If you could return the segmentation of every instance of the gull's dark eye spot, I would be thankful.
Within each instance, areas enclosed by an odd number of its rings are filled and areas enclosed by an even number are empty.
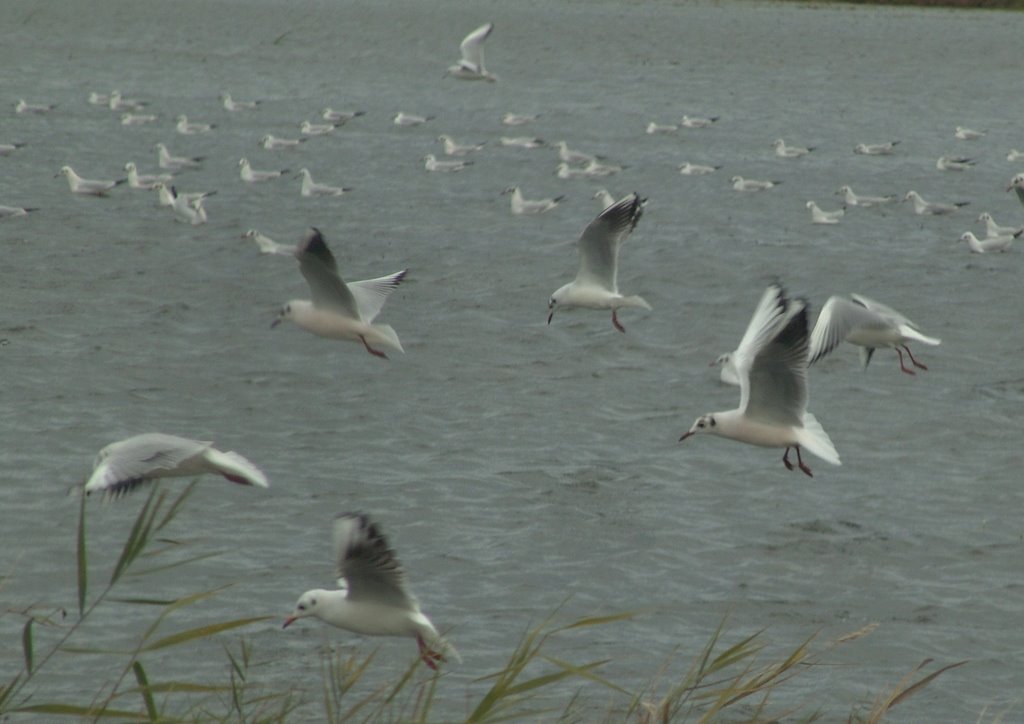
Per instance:
[[[311,599],[310,603],[312,606],[316,606],[316,602],[317,603],[315,598]]]
[[[711,418],[710,423],[711,427],[712,427],[716,426],[716,422],[714,418]]]
[[[304,604],[300,604],[296,607],[301,611],[304,611],[306,608]]]

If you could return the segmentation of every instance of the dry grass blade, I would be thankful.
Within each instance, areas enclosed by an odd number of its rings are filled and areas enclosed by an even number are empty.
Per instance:
[[[80,618],[84,615],[88,581],[85,518],[85,507],[86,495],[81,495],[80,500],[79,522],[77,534],[76,556],[77,560],[77,586],[79,613]]]
[[[869,724],[876,724],[884,718],[892,708],[917,693],[940,675],[948,670],[970,663],[966,660],[957,662],[944,666],[914,683],[909,683],[913,677],[933,660],[929,658],[923,661],[899,681],[892,691],[878,699],[865,721]]]
[[[198,639],[207,638],[215,634],[275,618],[271,616],[260,616],[215,623],[186,630],[160,639],[139,649],[140,652],[148,652],[184,643]]]
[[[149,720],[156,722],[159,718],[159,714],[143,667],[140,661],[133,662],[133,670],[149,716]]]
[[[32,627],[35,619],[29,618],[26,622],[22,634],[22,645],[26,672],[31,674],[33,669],[33,644]]]

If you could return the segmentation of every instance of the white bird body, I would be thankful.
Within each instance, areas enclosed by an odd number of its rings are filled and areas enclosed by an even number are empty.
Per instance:
[[[344,512],[335,519],[332,536],[337,558],[337,576],[345,581],[340,590],[313,589],[301,595],[291,615],[284,620],[284,629],[300,618],[313,617],[333,626],[363,635],[404,636],[415,638],[424,664],[433,669],[448,656],[460,661],[458,653],[438,632],[432,623],[421,611],[417,599],[407,590],[404,571],[379,527],[364,514]]]
[[[1011,149],[1006,156],[1006,160],[1009,162],[1015,162],[1024,159],[1024,153],[1016,149]]]
[[[23,143],[17,142],[15,143],[0,143],[0,156],[7,156],[9,155],[18,149],[23,147],[27,144]]]
[[[516,186],[507,188],[501,193],[506,194],[510,194],[510,205],[512,213],[521,215],[536,214],[543,213],[556,207],[561,200],[566,198],[562,195],[552,198],[529,200],[523,197],[520,187]]]
[[[334,132],[338,126],[334,123],[320,124],[314,124],[307,120],[303,120],[300,125],[300,133],[306,136],[321,136],[330,134]]]
[[[35,208],[22,207],[14,206],[0,205],[0,218],[7,218],[11,217],[24,216],[33,211],[38,210]]]
[[[648,135],[660,134],[665,134],[677,132],[679,129],[679,125],[673,124],[660,124],[652,121],[647,124],[645,131]]]
[[[472,165],[471,161],[456,160],[446,161],[438,160],[434,154],[426,154],[423,158],[425,170],[432,172],[457,172],[465,169],[467,166]]]
[[[424,116],[402,112],[400,110],[393,118],[394,125],[402,127],[416,126],[421,125],[433,119],[435,116]]]
[[[598,163],[598,156],[570,149],[567,145],[567,141],[559,141],[554,145],[558,150],[559,159],[567,163],[580,163],[585,164]]]
[[[216,124],[193,122],[189,121],[186,115],[179,115],[176,119],[176,129],[179,134],[188,135],[194,135],[210,133],[216,126]]]
[[[106,94],[93,91],[89,93],[87,100],[90,105],[101,106],[107,106],[109,102],[109,94]]]
[[[463,156],[469,153],[481,150],[485,146],[484,142],[479,144],[461,145],[448,135],[443,134],[438,137],[438,141],[442,142],[444,149],[444,153],[449,156]]]
[[[790,471],[793,467],[788,458],[789,450],[795,448],[798,460],[797,465],[806,475],[811,476],[811,469],[802,461],[801,448],[833,464],[840,465],[840,460],[833,444],[814,416],[807,411],[807,355],[809,335],[806,304],[803,300],[789,300],[780,286],[772,285],[765,292],[736,351],[731,355],[740,384],[740,403],[737,409],[701,415],[680,439],[682,441],[696,434],[707,433],[758,446],[786,448],[782,461]]]
[[[1020,226],[1017,227],[1000,225],[994,221],[994,219],[989,212],[984,212],[979,215],[978,220],[986,225],[986,236],[990,237],[1003,236],[1011,236],[1019,234],[1024,228]]]
[[[207,192],[178,192],[176,188],[161,181],[153,183],[152,190],[158,191],[158,204],[161,206],[173,207],[178,199],[188,203],[204,199],[215,194],[217,191]]]
[[[936,163],[936,168],[939,170],[961,171],[966,170],[975,165],[975,161],[965,157],[961,157],[941,156]]]
[[[777,156],[783,158],[798,158],[809,154],[815,147],[788,146],[783,139],[780,138],[773,142],[774,151]]]
[[[153,190],[155,183],[170,183],[173,179],[173,175],[168,173],[162,174],[149,174],[145,175],[139,174],[135,163],[129,160],[124,167],[127,172],[127,182],[130,187],[136,189]]]
[[[679,173],[682,175],[706,175],[714,172],[723,167],[719,165],[709,165],[687,162],[679,166]]]
[[[518,147],[528,149],[532,149],[541,147],[545,145],[545,141],[539,138],[533,137],[513,137],[503,136],[499,138],[501,146],[512,147]]]
[[[961,126],[956,126],[954,134],[957,139],[964,140],[974,140],[982,138],[986,135],[986,131],[979,131]]]
[[[127,112],[121,115],[120,120],[121,125],[128,126],[132,126],[143,125],[154,122],[159,118],[153,114],[146,114]]]
[[[846,206],[853,206],[866,208],[873,206],[882,205],[894,202],[899,198],[895,195],[881,196],[865,196],[856,194],[850,186],[841,186],[836,193],[843,196],[843,201]]]
[[[913,375],[914,371],[904,366],[903,351],[907,352],[913,365],[923,370],[928,368],[916,360],[907,345],[910,341],[931,345],[939,345],[941,340],[929,337],[921,333],[916,325],[898,312],[885,305],[857,294],[853,294],[848,298],[837,296],[830,297],[822,308],[811,335],[810,348],[808,354],[809,364],[813,364],[833,350],[844,341],[860,347],[862,367],[866,368],[876,348],[893,348],[898,354],[901,371]]]
[[[524,125],[536,121],[540,114],[517,114],[510,112],[508,112],[503,115],[501,122],[505,125],[514,126]]]
[[[972,232],[968,231],[959,236],[959,241],[963,241],[967,243],[971,252],[979,254],[1008,252],[1011,249],[1014,239],[1023,232],[1017,230],[1016,234],[990,236],[983,239],[978,239]]]
[[[598,200],[601,204],[603,209],[607,209],[616,203],[615,197],[606,189],[603,188],[598,190],[593,194],[593,198]]]
[[[497,76],[485,69],[484,62],[483,43],[489,36],[494,28],[493,23],[486,23],[468,34],[462,41],[460,45],[461,58],[458,62],[448,68],[447,74],[462,80],[484,80],[492,83],[497,80]]]
[[[705,117],[692,117],[684,114],[680,120],[680,126],[688,128],[705,128],[709,127],[718,120],[719,116]]]
[[[969,204],[969,202],[955,202],[951,204],[929,202],[924,199],[915,191],[912,190],[907,192],[903,200],[912,202],[913,204],[915,213],[919,215],[947,215],[953,213],[958,209]]]
[[[32,104],[27,102],[23,99],[19,99],[15,107],[16,113],[21,114],[34,114],[39,115],[47,113],[52,110],[55,106],[51,104]]]
[[[341,196],[352,188],[348,187],[337,187],[315,182],[307,168],[302,168],[299,172],[302,179],[302,183],[300,192],[303,197]]]
[[[333,123],[337,125],[341,125],[354,118],[365,115],[365,111],[340,111],[328,107],[323,109],[321,116],[322,119]]]
[[[1013,190],[1021,204],[1024,205],[1024,173],[1016,174],[1010,181],[1006,189],[1007,192]]]
[[[281,255],[295,255],[297,248],[295,245],[287,245],[278,243],[265,235],[254,229],[248,229],[242,236],[242,238],[248,238],[253,240],[257,245],[262,254]]]
[[[732,177],[730,181],[734,190],[744,192],[755,192],[768,190],[782,183],[781,181],[746,179],[738,175]]]
[[[634,192],[603,211],[586,228],[578,240],[580,267],[574,280],[555,291],[549,301],[548,325],[557,309],[579,307],[594,309],[612,309],[612,325],[621,332],[625,331],[617,317],[617,309],[624,307],[652,308],[642,297],[620,295],[617,284],[617,266],[619,250],[623,242],[635,227],[642,215],[644,201]]]
[[[247,111],[256,109],[261,101],[256,100],[250,101],[241,101],[233,99],[230,93],[224,92],[220,95],[223,107],[230,112]]]
[[[69,166],[65,165],[60,170],[58,175],[63,175],[67,180],[72,193],[81,195],[102,196],[107,196],[109,191],[119,184],[125,183],[128,179],[106,180],[87,179],[81,177]]]
[[[195,157],[173,156],[164,144],[158,143],[155,147],[158,153],[158,167],[165,169],[175,171],[191,168],[199,168],[204,158],[199,156]]]
[[[112,90],[108,97],[108,108],[112,111],[138,111],[145,107],[145,103],[136,99],[124,98],[120,90]]]
[[[259,145],[266,150],[275,150],[294,149],[301,143],[305,142],[308,139],[302,138],[293,139],[287,138],[282,138],[276,137],[268,133],[260,139]]]
[[[838,224],[845,214],[845,209],[841,208],[833,211],[824,211],[812,200],[806,201],[806,208],[810,209],[812,223],[819,224]]]
[[[278,178],[284,174],[288,173],[290,169],[275,170],[265,171],[252,169],[250,162],[245,157],[239,160],[240,178],[247,183],[255,183],[262,182]]]
[[[894,141],[875,144],[866,144],[862,143],[858,144],[854,147],[854,153],[864,155],[890,155],[894,153],[894,147],[901,142],[898,140]]]
[[[369,353],[385,359],[387,355],[374,347],[382,346],[404,352],[398,336],[389,325],[372,323],[382,309],[387,297],[404,279],[407,269],[384,277],[346,284],[338,274],[336,262],[319,231],[312,227],[294,253],[300,264],[300,270],[312,292],[312,300],[292,300],[283,307],[272,324],[272,328],[285,319],[290,319],[302,328],[316,335],[332,339],[361,341]]]
[[[204,197],[194,198],[188,198],[184,196],[175,196],[174,200],[171,206],[172,210],[183,220],[194,226],[198,226],[207,222],[208,218],[204,205]]]
[[[217,450],[212,443],[159,433],[146,433],[109,444],[100,451],[95,460],[94,469],[84,487],[86,495],[97,491],[116,497],[131,490],[142,483],[165,477],[191,477],[210,473],[219,474],[234,483],[268,488],[269,484],[265,475],[251,462],[235,452]]]

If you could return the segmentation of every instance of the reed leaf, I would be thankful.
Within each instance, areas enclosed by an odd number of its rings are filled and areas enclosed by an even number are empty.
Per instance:
[[[208,553],[197,555],[193,557],[146,569],[131,572],[130,575],[134,577],[147,575],[168,570],[195,562],[212,558],[222,555],[224,551],[214,551]]]
[[[276,618],[272,616],[258,616],[206,625],[190,629],[164,637],[150,644],[143,646],[139,649],[140,653],[153,651],[177,645],[198,639],[207,638],[221,632]]]
[[[29,618],[26,622],[22,632],[22,644],[26,673],[31,674],[33,669],[33,642],[32,627],[35,619]]]
[[[154,487],[151,491],[142,508],[137,516],[117,562],[111,575],[110,585],[116,583],[131,564],[145,548],[149,540],[154,518],[166,497],[166,493],[160,493],[158,488]]]
[[[146,717],[137,711],[115,710],[103,707],[97,707],[68,704],[46,703],[47,704],[29,705],[10,710],[14,713],[28,713],[95,718],[114,718],[138,721]]]
[[[199,481],[198,477],[192,480],[172,504],[155,529],[157,531],[161,530],[173,520],[177,515],[184,502],[190,497]]]
[[[145,704],[148,715],[151,722],[155,722],[159,719],[159,715],[142,663],[137,660],[133,662],[133,671]]]
[[[88,583],[86,540],[85,514],[86,508],[86,496],[82,493],[80,500],[79,522],[77,534],[76,556],[77,562],[77,586],[79,613],[80,619],[84,614]]]

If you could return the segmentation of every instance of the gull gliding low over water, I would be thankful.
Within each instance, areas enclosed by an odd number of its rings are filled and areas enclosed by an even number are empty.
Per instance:
[[[765,291],[738,347],[731,355],[740,384],[740,403],[737,409],[701,415],[681,438],[680,442],[696,434],[707,433],[758,446],[786,448],[782,461],[789,470],[795,469],[788,457],[790,449],[796,449],[798,467],[807,475],[813,477],[810,468],[802,461],[801,448],[835,465],[841,464],[838,454],[828,436],[812,414],[806,410],[808,396],[807,379],[809,328],[805,300],[788,300],[782,287],[776,284]]]
[[[109,444],[97,454],[93,471],[84,488],[86,495],[99,491],[114,497],[130,491],[139,485],[159,478],[172,477],[193,477],[208,473],[220,474],[233,483],[268,488],[269,484],[264,474],[251,462],[235,452],[217,450],[211,443],[160,433],[146,433]]]
[[[941,340],[923,335],[914,323],[890,307],[857,294],[851,294],[849,299],[838,296],[831,296],[822,308],[811,335],[809,355],[809,364],[813,364],[833,350],[844,341],[860,347],[860,355],[863,368],[867,367],[876,348],[885,347],[894,349],[899,357],[900,368],[904,373],[914,375],[914,371],[905,366],[903,356],[905,350],[915,368],[927,370],[926,366],[915,359],[906,343],[912,341],[932,345],[939,345]]]
[[[494,23],[486,23],[468,34],[462,41],[460,45],[461,58],[457,63],[449,67],[446,74],[462,80],[482,80],[493,82],[497,80],[497,76],[487,71],[484,66],[483,42],[488,38],[494,28]]]
[[[384,277],[345,284],[338,273],[335,259],[318,229],[312,227],[296,248],[295,255],[299,262],[300,271],[310,287],[312,300],[293,300],[284,305],[271,325],[272,329],[285,319],[291,319],[299,326],[315,335],[334,339],[360,341],[370,354],[386,359],[387,355],[373,346],[378,345],[404,352],[398,336],[390,325],[372,323],[380,312],[388,296],[404,279],[407,269]]]
[[[284,629],[299,619],[313,616],[330,625],[363,635],[415,637],[423,662],[433,670],[449,656],[459,661],[458,652],[438,632],[432,623],[421,611],[417,600],[407,589],[404,571],[378,525],[362,513],[343,513],[335,518],[332,533],[333,544],[337,558],[336,576],[345,582],[338,590],[315,589],[307,591],[300,596],[292,613],[283,622]]]
[[[640,307],[651,310],[650,305],[640,296],[624,296],[619,293],[617,285],[617,266],[619,250],[623,242],[637,224],[642,214],[644,202],[635,191],[605,210],[587,226],[578,241],[580,267],[575,279],[554,292],[549,301],[547,321],[549,325],[556,309],[579,307],[594,309],[611,309],[611,322],[619,332],[626,332],[617,317],[617,309],[621,307]]]

